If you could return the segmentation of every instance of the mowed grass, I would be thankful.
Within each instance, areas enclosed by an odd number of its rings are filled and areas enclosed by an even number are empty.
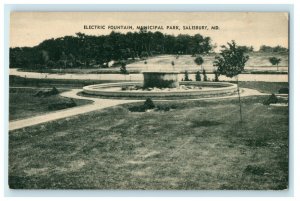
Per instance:
[[[49,109],[53,104],[57,104],[64,105],[70,103],[71,99],[69,98],[63,97],[59,95],[53,95],[45,97],[39,97],[33,96],[39,91],[46,91],[52,89],[38,88],[10,88],[9,93],[9,120],[14,120],[26,118],[46,113],[56,111],[54,110],[59,110],[59,108],[56,109],[55,108]],[[91,101],[77,99],[73,99],[77,107],[78,106],[86,104],[91,103]],[[59,89],[59,92],[67,91],[67,89]],[[60,109],[67,109],[65,108],[60,108]]]
[[[273,94],[271,93],[278,94],[280,89],[287,88],[289,88],[289,83],[287,82],[262,82],[254,81],[256,82],[250,81],[241,81],[243,82],[239,82],[239,87],[244,88],[248,88],[257,90],[263,93],[268,93]],[[237,82],[232,82],[235,83]]]
[[[159,189],[268,189],[279,190],[288,188],[288,108],[267,106],[261,103],[268,97],[263,96],[242,98],[244,123],[239,123],[239,109],[237,99],[227,100],[154,102],[158,105],[171,105],[173,109],[167,112],[131,112],[127,109],[143,103],[135,103],[118,106],[54,122],[14,131],[9,133],[9,182],[10,188],[25,189]]]

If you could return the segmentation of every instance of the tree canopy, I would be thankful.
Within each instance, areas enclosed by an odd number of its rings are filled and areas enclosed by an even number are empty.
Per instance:
[[[220,55],[215,57],[214,65],[218,68],[217,70],[219,74],[224,75],[228,77],[232,77],[236,76],[241,73],[244,69],[245,64],[248,60],[250,56],[244,55],[245,51],[244,49],[236,45],[235,41],[230,42],[232,43],[227,43],[228,47],[224,45],[223,44],[222,49]]]
[[[283,47],[278,45],[274,47],[269,46],[265,45],[261,45],[259,51],[262,52],[271,52],[275,53],[275,52],[277,53],[288,52],[288,48]]]
[[[197,56],[195,60],[193,61],[198,65],[202,65],[204,62],[203,58],[201,56]]]
[[[270,57],[269,60],[272,65],[278,65],[280,63],[281,59],[279,58],[274,57]]]
[[[54,39],[54,38],[45,40],[38,45],[33,47],[20,47],[10,48],[10,67],[23,68],[30,68],[47,67],[51,68],[60,67],[70,68],[75,67],[99,67],[112,60],[117,61],[139,58],[145,58],[149,56],[164,54],[174,54],[178,55],[183,54],[201,54],[210,52],[212,50],[211,39],[198,34],[193,36],[181,34],[177,36],[165,34],[158,32],[148,32],[142,29],[141,31],[124,33],[112,32],[108,35],[102,35],[98,36],[88,35],[82,33],[78,33],[74,36],[66,36]]]

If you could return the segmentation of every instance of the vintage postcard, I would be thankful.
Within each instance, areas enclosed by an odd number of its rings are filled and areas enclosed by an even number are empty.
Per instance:
[[[289,79],[289,13],[285,12],[10,12],[9,90],[9,157],[8,180],[10,189],[111,189],[132,190],[136,189],[153,190],[289,190]]]

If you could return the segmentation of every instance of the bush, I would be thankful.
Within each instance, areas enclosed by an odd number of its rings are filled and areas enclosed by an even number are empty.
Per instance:
[[[151,98],[147,98],[145,102],[144,101],[143,105],[139,105],[130,107],[129,110],[132,112],[145,112],[147,110],[156,108],[155,107],[155,106]]]
[[[129,74],[126,68],[126,62],[124,61],[121,62],[120,72],[123,74]]]
[[[184,81],[191,81],[191,79],[189,79],[189,76],[188,71],[185,71],[184,76]]]
[[[203,81],[208,81],[205,69],[203,69]]]
[[[59,94],[59,92],[56,87],[53,87],[51,91],[48,93],[51,95],[55,95]]]
[[[219,76],[217,71],[214,71],[215,78],[214,81],[217,82],[219,81],[219,77],[218,79]]]
[[[278,98],[274,95],[276,94],[271,94],[273,95],[269,96],[269,98],[263,102],[264,105],[268,105],[277,103],[278,102]]]
[[[75,107],[77,105],[75,101],[72,99],[68,100],[62,101],[61,102],[53,103],[49,105],[48,106],[48,110],[59,110],[68,108]]]
[[[54,87],[50,90],[44,91],[39,91],[35,94],[33,95],[36,97],[47,97],[52,95],[56,95],[60,93],[59,92],[56,87]]]
[[[145,102],[142,104],[133,106],[128,108],[130,112],[144,112],[151,109],[154,109],[154,111],[162,111],[166,112],[171,110],[172,109],[176,109],[177,107],[176,105],[172,104],[164,103],[166,104],[156,105],[154,104],[151,98],[147,98]]]
[[[146,101],[145,100],[143,107],[144,105],[145,110],[151,109],[155,108],[155,106],[151,98],[147,98]]]
[[[197,81],[201,81],[201,75],[199,71],[196,72],[195,80]]]
[[[174,109],[177,107],[174,105],[157,105],[155,110],[158,111],[166,111],[164,112],[169,111],[171,111],[169,110]]]
[[[289,88],[281,88],[280,90],[279,88],[279,92],[278,90],[279,94],[289,94]]]

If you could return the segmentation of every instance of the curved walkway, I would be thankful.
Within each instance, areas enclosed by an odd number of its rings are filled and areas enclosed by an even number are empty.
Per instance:
[[[83,89],[73,89],[70,91],[64,92],[59,95],[70,98],[92,100],[93,103],[82,106],[61,110],[46,114],[33,117],[9,122],[9,131],[11,131],[23,128],[40,124],[65,118],[72,116],[78,115],[93,111],[98,110],[122,104],[134,102],[142,102],[145,100],[132,100],[110,99],[95,98],[89,97],[85,97],[77,95]],[[256,90],[245,88],[241,88],[241,97],[249,96],[266,95],[270,95],[268,94],[262,93]],[[206,98],[184,99],[180,100],[202,100],[221,99],[225,99],[238,97],[236,94],[231,96],[216,97]],[[161,101],[174,101],[172,100],[158,100]]]

